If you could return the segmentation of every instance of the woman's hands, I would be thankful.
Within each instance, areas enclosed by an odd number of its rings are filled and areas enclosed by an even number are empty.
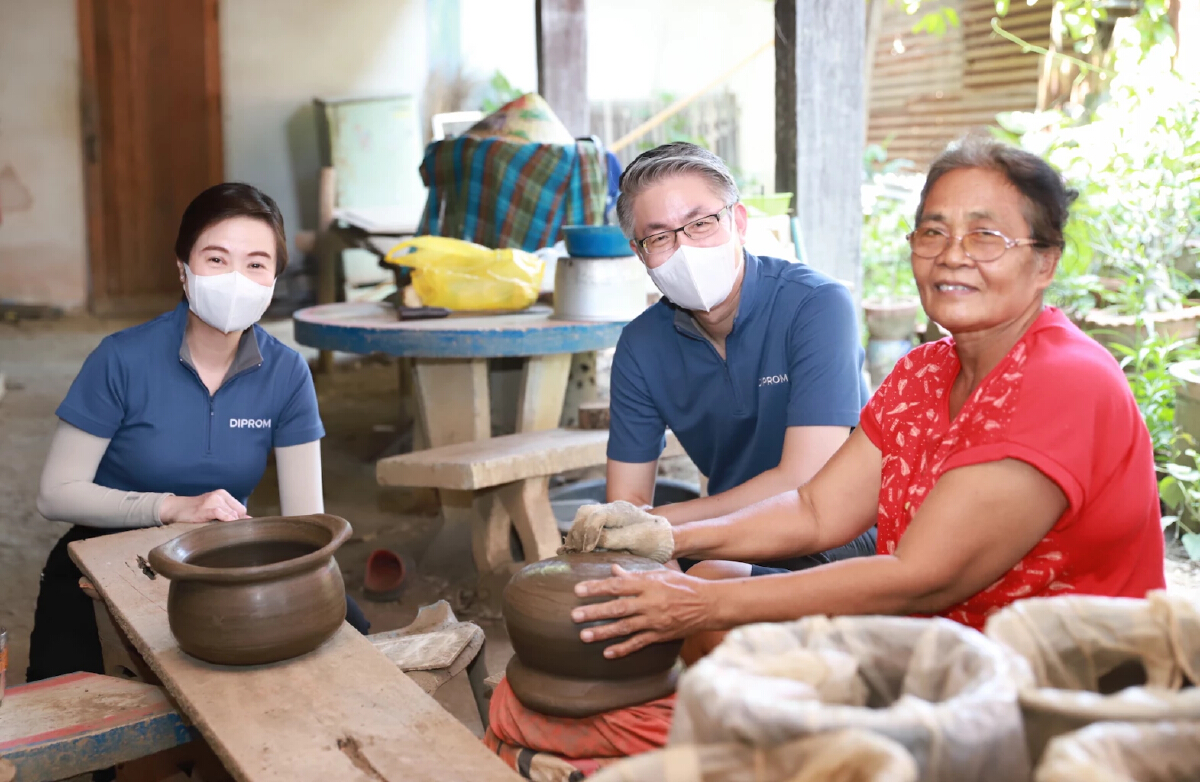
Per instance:
[[[222,488],[196,497],[183,497],[171,495],[164,498],[159,510],[159,519],[163,524],[182,523],[200,523],[212,521],[230,521],[249,518],[244,506]]]
[[[612,596],[622,598],[576,608],[572,612],[572,619],[578,623],[617,619],[607,624],[581,630],[581,639],[588,643],[632,635],[626,641],[607,647],[603,653],[609,658],[623,657],[653,643],[682,638],[701,630],[718,629],[714,594],[716,583],[689,576],[672,568],[639,573],[631,573],[614,564],[612,579],[582,582],[574,587],[578,597]]]

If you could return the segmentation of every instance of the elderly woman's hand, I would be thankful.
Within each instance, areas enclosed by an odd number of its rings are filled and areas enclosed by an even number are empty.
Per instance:
[[[678,639],[706,629],[715,629],[714,582],[692,577],[673,569],[664,569],[647,572],[631,573],[614,564],[612,579],[582,582],[574,588],[578,597],[614,596],[619,599],[578,607],[572,611],[572,619],[578,623],[608,620],[618,620],[581,630],[581,640],[588,643],[633,636],[604,650],[607,658],[623,657],[653,643]]]
[[[653,515],[624,500],[606,504],[585,505],[578,510],[560,553],[586,553],[598,548],[611,551],[625,551],[663,563],[672,558],[674,541],[671,525],[665,518]]]

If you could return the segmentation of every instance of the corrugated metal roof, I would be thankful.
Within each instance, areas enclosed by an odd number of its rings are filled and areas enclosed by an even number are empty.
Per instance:
[[[1035,110],[1043,58],[997,35],[990,26],[995,13],[994,0],[937,0],[921,4],[921,14],[948,6],[958,13],[961,25],[949,28],[942,36],[911,32],[917,17],[905,14],[900,4],[885,4],[875,45],[875,61],[870,85],[868,143],[883,143],[891,136],[888,149],[890,157],[911,159],[922,169],[952,140],[977,127],[993,124],[996,112]],[[1000,24],[1006,30],[1036,46],[1049,47],[1053,0],[1041,0],[1034,5],[1015,0]]]

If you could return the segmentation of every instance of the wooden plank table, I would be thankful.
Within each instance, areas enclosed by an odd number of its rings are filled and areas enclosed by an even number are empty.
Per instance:
[[[230,774],[240,782],[293,782],[301,781],[396,782],[403,780],[460,780],[470,782],[520,779],[475,737],[348,624],[315,651],[291,660],[267,666],[225,667],[201,662],[180,650],[167,624],[168,580],[144,575],[136,560],[152,548],[194,527],[185,524],[125,532],[72,543],[69,553],[103,597],[113,617],[161,681],[175,702],[209,743]]]

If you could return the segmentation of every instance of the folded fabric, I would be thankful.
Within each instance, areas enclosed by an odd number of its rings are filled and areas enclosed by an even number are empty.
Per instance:
[[[559,241],[563,225],[602,225],[607,197],[607,165],[603,149],[589,140],[566,144],[521,143],[495,138],[477,138],[465,136],[435,142],[428,147],[419,171],[429,193],[417,234],[454,237],[492,248],[517,248],[531,252]]]
[[[538,752],[546,752],[571,761],[621,758],[660,748],[666,744],[675,704],[675,694],[654,701],[585,718],[562,718],[545,715],[526,708],[516,697],[507,681],[503,678],[493,693],[489,711],[490,733],[497,741]]]

